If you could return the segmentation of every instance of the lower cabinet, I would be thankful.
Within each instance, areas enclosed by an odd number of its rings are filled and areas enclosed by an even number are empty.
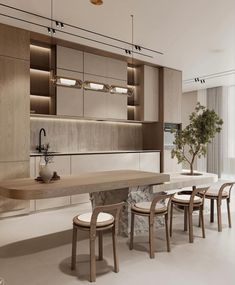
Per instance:
[[[66,175],[77,175],[83,173],[101,171],[117,170],[121,169],[149,171],[158,173],[160,168],[160,152],[154,152],[150,153],[122,153],[100,154],[63,155],[59,156],[54,156],[53,161],[50,165],[51,170],[57,172],[57,174],[61,176]],[[89,193],[85,194],[81,194],[70,196],[37,200],[31,201],[31,211],[36,211],[78,204],[78,213],[82,209],[90,209]],[[37,177],[39,174],[40,157],[30,157],[30,177]]]
[[[181,172],[182,170],[182,164],[178,164],[178,162],[176,158],[172,159],[171,156],[171,150],[164,150],[164,172],[170,173],[171,172]]]
[[[160,152],[157,152],[153,153],[140,153],[140,170],[145,171],[154,172],[159,173],[160,171]]]
[[[81,155],[77,155],[71,156],[71,173],[72,175],[76,175],[82,173],[100,171],[105,171],[123,169],[129,169],[138,170],[139,168],[139,154],[137,153],[128,153],[126,154],[101,154]]]

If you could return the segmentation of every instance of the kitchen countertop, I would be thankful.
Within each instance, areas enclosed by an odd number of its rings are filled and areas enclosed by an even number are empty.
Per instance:
[[[71,155],[83,155],[100,154],[112,154],[129,153],[145,153],[160,152],[160,150],[111,150],[109,151],[91,151],[73,152],[53,152],[52,150],[51,154],[54,156]],[[44,153],[32,152],[30,153],[30,157],[40,156]],[[48,152],[50,153],[50,151]]]

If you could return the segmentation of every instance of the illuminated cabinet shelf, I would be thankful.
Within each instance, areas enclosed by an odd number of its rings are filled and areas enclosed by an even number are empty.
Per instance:
[[[33,114],[55,114],[55,91],[51,81],[53,70],[54,63],[53,56],[53,51],[50,46],[35,44],[34,43],[30,45],[30,112]]]

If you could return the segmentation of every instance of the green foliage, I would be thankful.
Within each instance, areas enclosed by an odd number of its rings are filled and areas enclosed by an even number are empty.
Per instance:
[[[196,157],[205,156],[207,151],[207,144],[211,142],[215,135],[221,131],[223,122],[221,118],[216,114],[214,110],[210,110],[203,106],[199,103],[197,103],[195,110],[189,117],[190,123],[183,130],[177,131],[173,131],[175,135],[174,145],[174,149],[172,149],[171,154],[172,158],[177,157],[178,163],[187,162],[190,166],[191,174],[193,174],[193,164]],[[186,152],[188,152],[188,157],[186,156]]]

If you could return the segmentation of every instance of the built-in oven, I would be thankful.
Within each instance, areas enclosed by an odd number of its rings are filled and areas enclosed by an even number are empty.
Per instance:
[[[175,146],[173,145],[174,137],[174,133],[171,131],[175,130],[179,131],[181,128],[181,124],[169,123],[165,123],[164,126],[164,149],[171,149]]]

